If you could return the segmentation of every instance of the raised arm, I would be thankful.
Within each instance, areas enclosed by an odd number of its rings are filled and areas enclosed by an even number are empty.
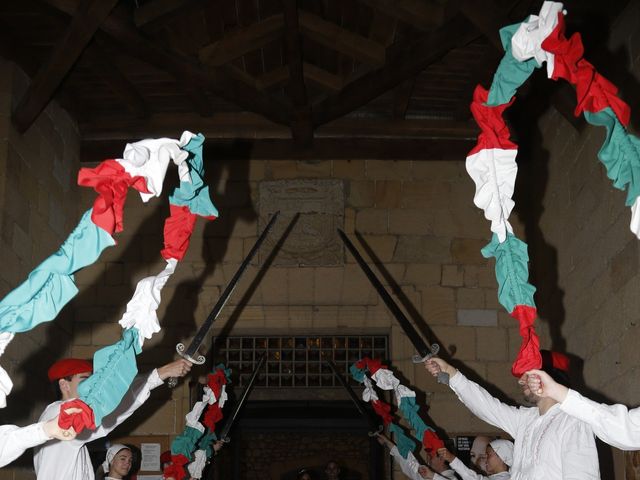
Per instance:
[[[486,480],[488,477],[479,474],[469,468],[451,452],[447,448],[438,449],[438,455],[444,458],[448,462],[450,466],[458,475],[462,480]]]
[[[624,450],[640,450],[640,408],[629,410],[626,406],[619,404],[609,405],[596,402],[587,398],[575,391],[558,384],[545,372],[538,370],[533,370],[528,373],[528,383],[530,390],[540,396],[552,398],[560,403],[560,408],[568,414],[590,425],[596,435],[603,441],[617,448]]]
[[[92,432],[83,432],[78,438],[84,441],[89,441],[104,437],[127,419],[140,407],[144,404],[149,397],[152,390],[163,384],[166,379],[170,377],[183,377],[190,371],[192,364],[186,360],[180,359],[156,369],[146,376],[138,376],[133,382],[130,388],[116,409],[103,419],[101,426]]]
[[[440,370],[448,373],[450,377],[449,386],[467,408],[479,418],[492,425],[501,429],[515,437],[518,427],[520,419],[520,413],[518,408],[507,405],[492,396],[483,388],[474,382],[466,378],[463,374],[443,360],[438,358],[431,358],[425,362],[425,369],[435,377]]]

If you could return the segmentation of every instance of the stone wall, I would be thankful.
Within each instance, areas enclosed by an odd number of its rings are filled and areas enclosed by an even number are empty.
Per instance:
[[[79,162],[79,135],[75,124],[68,114],[54,103],[49,105],[27,132],[20,134],[11,126],[10,115],[12,107],[22,96],[28,85],[28,78],[11,63],[0,59],[0,265],[0,298],[4,296],[24,280],[32,269],[48,256],[57,250],[77,221],[77,192],[75,177]],[[52,400],[46,374],[47,365],[70,351],[73,331],[72,316],[66,308],[56,321],[38,327],[31,331],[17,335],[0,360],[15,384],[6,408],[0,411],[0,423],[25,425],[37,419],[45,405]],[[19,467],[0,469],[0,479],[25,478]],[[26,454],[20,463],[31,467],[31,454]]]
[[[532,258],[537,270],[556,269],[557,278],[552,292],[538,299],[542,309],[548,309],[554,322],[553,335],[555,343],[583,361],[583,380],[578,387],[594,398],[604,401],[637,405],[640,394],[640,350],[638,346],[640,323],[640,286],[638,240],[629,230],[631,211],[625,205],[626,194],[613,188],[604,167],[596,157],[604,138],[604,129],[587,126],[580,134],[555,112],[551,111],[541,119],[535,138],[543,146],[535,156],[533,168],[544,170],[548,176],[547,189],[541,198],[542,212],[540,219],[541,248],[533,248]],[[639,107],[637,92],[640,81],[640,4],[631,2],[612,29],[608,49],[611,61],[605,66],[595,66],[621,89],[621,95],[632,107],[632,130],[638,131]],[[611,463],[615,468],[615,478],[624,479],[624,464],[619,451],[605,451],[600,460],[604,463],[603,478],[613,478]],[[561,308],[557,308],[557,298],[561,299]]]

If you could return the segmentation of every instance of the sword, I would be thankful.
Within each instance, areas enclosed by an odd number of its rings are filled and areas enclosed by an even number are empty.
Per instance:
[[[261,355],[261,356],[250,378],[249,382],[245,388],[231,415],[226,422],[220,434],[220,439],[226,443],[230,442],[228,434],[253,387],[258,374],[266,358],[266,353]]]
[[[434,343],[429,347],[399,307],[367,264],[356,248],[343,231],[338,228],[338,234],[345,245],[354,257],[366,276],[396,319],[418,353],[412,357],[413,363],[422,363],[434,356],[439,352],[440,346]],[[438,383],[448,384],[449,379],[449,375],[444,372],[439,372],[437,376]]]
[[[205,362],[205,356],[198,354],[198,349],[206,337],[213,324],[233,292],[239,280],[269,233],[280,213],[278,210],[272,217],[266,226],[248,254],[219,298],[205,321],[199,329],[188,347],[181,343],[176,344],[176,351],[181,357],[195,364],[200,365]],[[177,378],[171,377],[167,383],[170,388],[174,388],[177,384]],[[193,357],[197,354],[197,358]]]
[[[376,436],[383,431],[384,427],[379,421],[377,417],[373,415],[370,411],[365,409],[365,405],[363,403],[358,397],[346,380],[338,371],[336,366],[333,361],[329,360],[324,361],[329,365],[333,373],[340,383],[347,391],[353,403],[360,414],[368,423],[371,430],[367,433],[371,437]]]

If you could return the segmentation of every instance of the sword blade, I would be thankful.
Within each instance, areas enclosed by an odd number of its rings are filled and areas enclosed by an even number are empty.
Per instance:
[[[270,220],[246,257],[221,295],[205,321],[199,329],[189,346],[184,353],[187,358],[192,357],[197,353],[198,349],[206,337],[212,325],[224,307],[236,287],[239,280],[264,241],[281,212],[277,211]]]
[[[231,415],[226,422],[220,434],[220,439],[226,442],[229,442],[228,435],[240,411],[251,391],[253,387],[258,374],[264,363],[266,358],[266,352],[260,358],[250,378],[249,382],[245,388]]]
[[[356,260],[359,265],[372,285],[376,290],[388,308],[394,316],[418,353],[423,357],[432,354],[432,349],[415,329],[409,320],[390,295],[375,274],[367,264],[357,249],[342,230],[338,229],[339,236],[347,248]]]
[[[347,391],[351,400],[362,417],[366,420],[369,425],[371,435],[381,432],[383,430],[383,426],[380,421],[371,411],[367,410],[364,402],[360,400],[345,378],[339,373],[336,366],[332,360],[326,360],[326,362],[339,382]]]

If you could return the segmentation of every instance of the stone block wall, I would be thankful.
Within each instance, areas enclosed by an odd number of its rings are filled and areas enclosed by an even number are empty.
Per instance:
[[[79,135],[74,120],[54,102],[48,106],[31,127],[22,135],[11,126],[10,112],[28,87],[28,77],[11,63],[0,59],[0,265],[0,298],[24,281],[32,269],[57,250],[77,222],[77,190],[75,178],[79,163]],[[1,357],[0,362],[15,383],[6,408],[0,411],[0,423],[25,425],[37,420],[42,410],[52,399],[46,373],[47,366],[53,361],[70,352],[73,339],[73,317],[66,308],[56,321],[41,325],[29,332],[18,334]],[[30,468],[32,464],[31,455],[27,453],[17,465],[0,470],[0,479],[31,478],[21,467]]]
[[[629,230],[631,211],[625,205],[626,193],[614,188],[597,156],[604,139],[604,129],[588,126],[579,134],[556,111],[551,111],[539,121],[539,131],[534,134],[542,147],[535,157],[532,168],[547,171],[546,191],[540,200],[543,211],[540,220],[541,243],[547,246],[537,252],[533,246],[532,260],[537,270],[556,269],[557,281],[554,292],[538,300],[542,309],[549,308],[555,294],[562,299],[562,309],[552,308],[553,341],[584,362],[579,388],[592,397],[604,401],[637,405],[640,398],[640,359],[638,345],[640,338],[640,278],[637,237]],[[640,107],[635,92],[640,84],[640,4],[631,1],[612,28],[607,50],[611,61],[604,67],[595,62],[596,68],[621,89],[621,97],[630,104],[632,111],[631,131],[637,132]],[[625,479],[622,452],[607,449],[601,458],[603,478]],[[587,49],[584,57],[591,58]]]

